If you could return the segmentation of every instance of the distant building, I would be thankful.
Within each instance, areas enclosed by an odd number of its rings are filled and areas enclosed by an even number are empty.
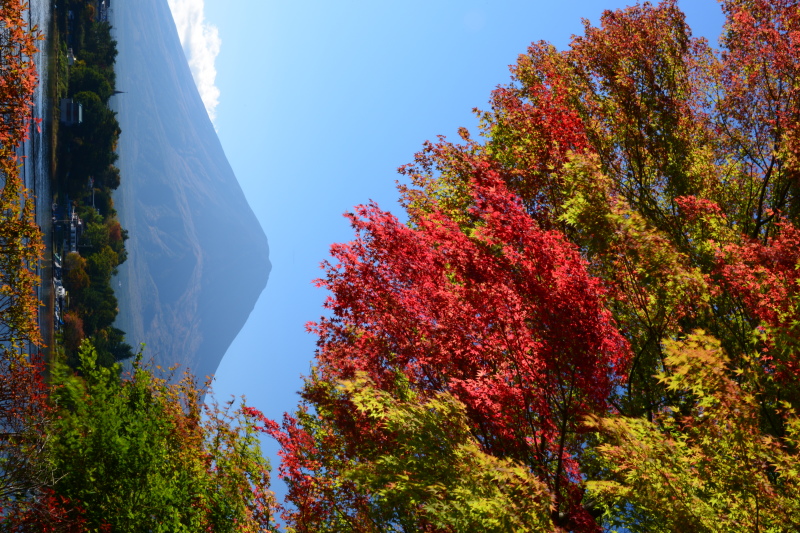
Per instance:
[[[70,219],[70,239],[69,246],[70,252],[78,252],[78,242],[80,238],[83,231],[83,222],[77,215],[73,207]]]
[[[61,112],[60,120],[63,124],[70,126],[82,123],[83,118],[82,111],[82,103],[73,101],[70,97],[69,99],[66,98],[61,100],[60,110]]]

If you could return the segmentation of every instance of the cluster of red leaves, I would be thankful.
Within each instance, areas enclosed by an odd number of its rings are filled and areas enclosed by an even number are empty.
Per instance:
[[[484,165],[474,169],[471,215],[480,221],[467,233],[444,212],[411,211],[412,228],[375,205],[357,207],[357,213],[348,215],[358,235],[352,243],[333,245],[332,254],[339,264],[326,264],[327,277],[316,282],[333,293],[325,305],[333,314],[308,327],[319,336],[319,370],[327,382],[350,378],[363,371],[380,386],[390,388],[399,371],[421,392],[449,391],[466,405],[475,433],[489,452],[525,463],[549,484],[558,498],[567,497],[566,486],[581,479],[576,457],[580,454],[579,426],[585,414],[609,411],[607,400],[625,368],[629,350],[604,306],[600,282],[589,275],[577,249],[556,231],[540,229],[494,171]],[[296,480],[299,474],[290,468],[283,474]],[[353,427],[354,435],[368,428]],[[287,439],[294,438],[289,423]]]
[[[767,243],[752,241],[739,245],[728,245],[720,256],[718,268],[723,288],[741,301],[748,314],[761,324],[761,330],[767,335],[763,358],[768,370],[775,373],[775,378],[784,384],[795,383],[800,379],[800,365],[795,352],[800,343],[800,322],[797,315],[800,309],[800,231],[796,226],[784,222],[777,225],[777,235]],[[784,344],[784,349],[779,348],[778,343]]]
[[[494,110],[501,110],[499,120],[490,113],[483,113],[483,119],[491,129],[492,139],[491,143],[492,157],[501,163],[503,178],[523,200],[531,213],[537,213],[539,223],[548,223],[543,215],[564,201],[563,183],[557,170],[562,168],[571,153],[582,153],[590,149],[583,117],[571,104],[569,73],[563,67],[563,57],[548,43],[534,43],[529,49],[530,56],[521,55],[519,64],[511,68],[512,75],[528,82],[520,86],[499,87],[492,94],[491,104]],[[537,67],[535,73],[531,68],[531,57],[536,57]]]
[[[727,255],[720,266],[725,282],[730,290],[743,301],[745,306],[756,318],[772,327],[791,329],[796,321],[800,278],[800,230],[788,223],[778,224],[779,233],[766,244],[754,240],[740,245],[730,245],[725,248]]]
[[[314,475],[324,467],[320,459],[322,451],[308,429],[299,426],[297,418],[285,413],[282,426],[265,417],[258,410],[250,408],[247,414],[262,424],[260,430],[275,439],[281,446],[278,454],[281,459],[279,470],[280,477],[289,483],[287,499],[293,503],[293,507],[284,507],[280,509],[281,517],[300,531],[313,531],[305,525],[326,521],[333,511],[325,504],[327,499],[323,496],[326,487],[320,486],[328,481]],[[303,412],[300,416],[308,414]]]
[[[67,499],[57,495],[49,488],[43,488],[33,504],[25,507],[13,506],[6,510],[0,508],[0,512],[4,518],[3,528],[10,533],[24,533],[33,531],[39,533],[83,533],[88,530],[86,520],[83,515],[84,511],[81,507],[75,505]],[[109,524],[102,524],[97,533],[111,533],[112,529]]]
[[[800,14],[793,0],[727,0],[721,3],[728,20],[721,40],[725,49],[720,66],[721,83],[724,87],[724,98],[718,102],[716,117],[717,128],[724,133],[726,152],[739,159],[746,174],[756,184],[750,198],[740,202],[743,211],[742,230],[753,237],[762,236],[769,223],[774,222],[776,213],[781,212],[793,217],[797,215],[799,193],[797,177],[797,136],[800,123]],[[789,149],[781,154],[775,150],[782,146]]]
[[[725,110],[743,131],[757,142],[767,142],[773,140],[775,131],[785,125],[797,122],[799,89],[796,84],[786,83],[797,79],[800,69],[800,13],[795,2],[791,0],[728,0],[722,3],[728,18],[723,43],[726,47],[723,73],[727,99]],[[751,104],[759,101],[773,104],[764,106]]]
[[[3,25],[2,45],[0,49],[2,68],[0,79],[0,145],[7,154],[27,138],[28,127],[31,123],[30,106],[35,88],[38,82],[38,74],[32,58],[37,51],[35,42],[38,38],[38,28],[28,28],[26,20],[27,3],[22,0],[3,0],[0,4],[0,21]]]
[[[724,213],[718,204],[714,201],[703,198],[699,198],[695,196],[680,196],[675,198],[675,202],[680,209],[681,215],[691,222],[701,220],[706,217],[724,217]]]
[[[46,449],[48,438],[49,424],[54,412],[47,402],[48,389],[43,379],[43,360],[38,356],[24,357],[14,350],[3,349],[0,353],[0,436],[0,460],[2,464],[0,475],[0,498],[5,502],[3,506],[4,526],[8,526],[13,531],[39,531],[32,524],[58,523],[67,512],[58,499],[53,497],[48,487],[53,481]],[[44,531],[61,531],[61,529],[40,529]]]

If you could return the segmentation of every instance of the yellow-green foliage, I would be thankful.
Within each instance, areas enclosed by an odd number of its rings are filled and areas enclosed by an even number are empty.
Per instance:
[[[550,511],[551,503],[546,486],[526,469],[507,459],[501,459],[484,453],[468,428],[463,404],[450,395],[442,392],[429,399],[422,399],[405,387],[401,400],[386,392],[375,388],[364,377],[343,384],[358,409],[392,436],[391,452],[380,454],[353,466],[346,474],[359,488],[372,496],[381,506],[400,517],[417,516],[420,524],[428,523],[439,531],[464,532],[551,531]]]
[[[598,448],[600,462],[606,473],[606,480],[588,482],[589,490],[607,506],[609,520],[632,531],[663,532],[673,531],[712,532],[746,531],[775,532],[800,530],[800,463],[797,450],[800,425],[794,411],[783,409],[788,435],[781,439],[766,435],[759,426],[759,374],[746,368],[731,370],[719,342],[699,330],[681,341],[666,341],[666,364],[672,374],[662,374],[659,379],[669,390],[684,397],[683,404],[656,416],[652,422],[642,418],[592,418],[589,424],[602,433],[606,442]]]

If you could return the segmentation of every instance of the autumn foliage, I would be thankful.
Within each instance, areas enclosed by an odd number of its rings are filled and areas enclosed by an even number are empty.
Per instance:
[[[60,499],[60,508],[86,531],[173,531],[258,532],[275,530],[272,520],[272,493],[269,489],[269,467],[260,450],[251,410],[232,401],[224,406],[201,403],[207,390],[196,386],[191,375],[170,382],[137,359],[130,374],[121,378],[118,365],[108,368],[99,365],[97,350],[87,341],[81,343],[79,376],[63,363],[53,367],[50,403],[56,408],[58,417],[51,424],[49,450],[54,475],[53,496]]]
[[[205,389],[196,387],[190,376],[173,385],[155,376],[155,371],[137,363],[128,379],[122,379],[119,366],[101,367],[95,347],[84,339],[84,320],[73,312],[65,313],[65,342],[80,355],[79,374],[56,359],[44,361],[39,327],[38,266],[44,245],[35,219],[34,202],[19,173],[23,162],[17,153],[32,124],[30,112],[37,75],[32,60],[39,30],[27,27],[27,4],[13,0],[0,0],[0,281],[0,531],[66,533],[129,531],[274,531],[268,463],[260,451],[252,415],[242,405],[204,406]],[[105,256],[112,256],[107,265],[72,254],[67,259],[69,288],[79,293],[90,285],[86,271],[105,270],[109,279],[126,235],[114,221],[100,228],[110,242]],[[97,336],[111,346],[116,339]]]
[[[798,266],[800,262],[800,100],[800,11],[791,0],[722,0],[726,23],[718,48],[692,35],[675,1],[605,12],[597,28],[588,24],[563,52],[547,43],[534,43],[511,69],[512,82],[493,91],[489,110],[480,112],[480,140],[461,129],[462,142],[432,141],[401,172],[407,180],[400,188],[407,223],[370,203],[347,215],[356,233],[352,242],[334,245],[318,285],[328,290],[327,315],[308,327],[319,339],[315,365],[303,388],[301,405],[280,424],[264,420],[264,427],[282,446],[281,474],[290,488],[284,518],[293,531],[597,531],[621,525],[631,531],[779,531],[800,528],[798,453],[800,361],[798,354]],[[481,478],[479,472],[495,460],[508,465],[508,478]],[[514,491],[531,505],[523,510],[503,498]],[[466,485],[482,498],[464,498]]]
[[[54,366],[49,402],[36,361],[19,352],[17,339],[38,342],[31,318],[31,263],[38,254],[30,207],[7,156],[3,256],[4,325],[12,342],[0,359],[0,417],[8,431],[0,441],[4,528],[12,531],[275,530],[267,465],[257,447],[256,430],[267,432],[282,446],[279,472],[289,489],[281,514],[287,532],[644,531],[791,531],[800,529],[800,328],[800,187],[800,9],[790,0],[722,0],[726,21],[718,48],[692,35],[675,0],[605,12],[597,28],[588,23],[566,50],[535,42],[511,69],[511,82],[493,91],[487,111],[479,111],[480,137],[461,129],[461,142],[429,141],[402,172],[400,191],[406,222],[370,203],[347,214],[355,233],[353,241],[334,245],[317,285],[328,292],[325,316],[308,325],[319,346],[297,410],[278,423],[247,407],[203,410],[191,381],[170,385],[137,365],[127,381],[98,363],[97,349],[75,335],[81,375]],[[111,273],[116,263],[101,260],[125,235],[110,225],[94,228],[109,240],[81,269]],[[25,53],[9,56],[26,76]],[[76,291],[88,286],[78,273],[70,282]],[[17,130],[0,128],[14,142]]]
[[[38,282],[36,268],[43,249],[40,232],[35,222],[34,202],[20,176],[21,161],[16,150],[26,138],[31,124],[30,111],[33,93],[38,77],[32,58],[35,52],[36,30],[30,31],[25,20],[24,4],[18,0],[4,0],[0,5],[3,26],[0,30],[0,63],[2,70],[0,77],[0,181],[2,185],[0,192],[0,340],[17,345],[26,341],[36,344],[40,342],[38,327],[38,300],[35,293]]]
[[[4,517],[20,512],[17,503],[46,489],[52,481],[52,472],[46,459],[49,423],[52,419],[52,410],[47,403],[47,388],[42,377],[43,362],[38,352],[41,341],[38,324],[39,301],[36,292],[39,282],[37,267],[43,248],[39,229],[35,222],[34,203],[20,175],[21,160],[16,150],[27,137],[31,124],[30,111],[37,75],[33,60],[37,31],[28,27],[23,3],[15,0],[0,1],[0,118],[0,343],[0,512]],[[45,507],[37,504],[35,510],[39,516],[49,517],[50,513]]]

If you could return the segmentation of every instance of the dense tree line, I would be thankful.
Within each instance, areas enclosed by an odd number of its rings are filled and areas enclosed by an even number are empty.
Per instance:
[[[82,123],[60,127],[58,147],[58,191],[61,198],[70,199],[85,227],[77,253],[68,253],[64,259],[65,285],[70,295],[70,310],[64,314],[64,347],[71,365],[78,365],[78,348],[82,339],[91,338],[100,356],[100,364],[109,365],[116,361],[132,357],[132,348],[124,340],[124,332],[113,326],[117,313],[117,300],[111,285],[111,278],[126,258],[124,243],[128,233],[119,225],[111,194],[120,184],[120,171],[114,164],[117,160],[116,147],[121,131],[114,112],[107,106],[115,90],[114,65],[117,53],[116,42],[111,35],[111,27],[107,21],[99,20],[95,3],[87,0],[67,2],[58,19],[62,37],[62,53],[71,49],[76,59],[68,71],[67,95],[82,106]]]

